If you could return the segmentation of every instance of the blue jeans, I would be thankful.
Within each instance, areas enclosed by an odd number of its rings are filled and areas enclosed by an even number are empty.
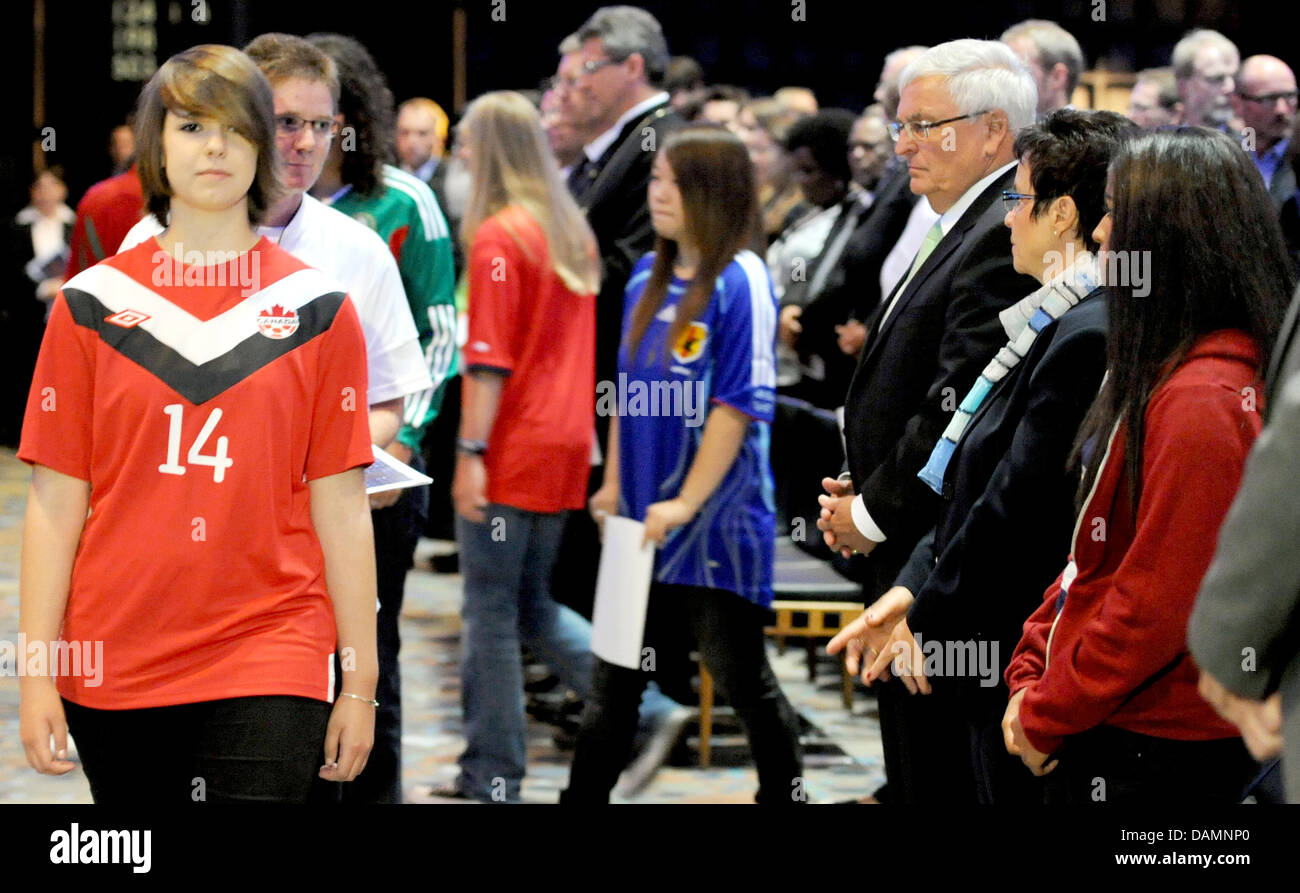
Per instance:
[[[492,503],[484,509],[486,524],[455,517],[464,583],[461,671],[465,748],[459,759],[458,788],[473,798],[489,802],[518,800],[526,763],[526,723],[520,643],[528,646],[577,696],[590,696],[594,659],[590,649],[591,624],[578,613],[552,600],[549,583],[565,524],[565,514],[538,513]],[[647,695],[641,706],[642,725],[653,722],[678,705],[656,691]]]

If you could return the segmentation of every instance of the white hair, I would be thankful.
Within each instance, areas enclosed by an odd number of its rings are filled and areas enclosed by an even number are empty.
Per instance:
[[[1172,52],[1171,62],[1177,80],[1187,80],[1195,75],[1195,59],[1202,49],[1209,46],[1217,47],[1239,63],[1240,55],[1237,47],[1232,41],[1219,32],[1209,29],[1196,29],[1187,33],[1175,46]]]
[[[1045,20],[1031,19],[1009,27],[1001,36],[1003,43],[1023,37],[1032,43],[1038,54],[1038,61],[1048,73],[1059,63],[1065,65],[1068,71],[1066,87],[1067,98],[1077,86],[1085,66],[1084,54],[1076,38],[1057,23]]]
[[[1035,122],[1037,103],[1037,89],[1032,76],[1026,67],[1008,46],[998,41],[959,39],[934,46],[906,66],[899,77],[900,94],[913,80],[935,75],[945,77],[948,92],[961,115],[968,115],[987,110],[1001,110],[1007,115],[1009,130],[1013,133]]]

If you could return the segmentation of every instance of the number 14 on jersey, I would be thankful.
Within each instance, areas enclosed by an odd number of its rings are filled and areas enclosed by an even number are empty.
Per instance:
[[[221,408],[213,408],[197,438],[189,449],[187,460],[192,465],[213,467],[213,482],[220,483],[224,480],[225,470],[233,465],[233,460],[227,457],[228,439],[225,435],[216,439],[216,453],[206,455],[201,452],[222,416]],[[169,417],[168,444],[166,462],[158,467],[161,473],[175,475],[185,475],[187,466],[179,464],[183,416],[184,408],[182,404],[169,404],[162,409]]]

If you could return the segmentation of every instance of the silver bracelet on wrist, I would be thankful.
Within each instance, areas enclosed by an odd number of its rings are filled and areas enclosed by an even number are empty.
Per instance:
[[[340,692],[340,696],[352,698],[368,704],[377,709],[380,703],[376,699],[367,698],[354,694],[346,692]]]

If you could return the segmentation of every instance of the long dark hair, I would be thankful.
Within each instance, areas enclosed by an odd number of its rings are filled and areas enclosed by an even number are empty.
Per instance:
[[[351,185],[357,195],[367,197],[377,192],[383,183],[383,165],[392,160],[395,123],[395,109],[393,96],[382,73],[366,48],[354,38],[334,33],[312,33],[305,39],[329,55],[336,64],[341,91],[337,109],[344,117],[344,127],[355,127],[355,148],[344,147],[341,176],[344,182]]]
[[[661,146],[680,190],[686,234],[701,252],[696,274],[681,298],[664,346],[666,352],[676,344],[686,327],[706,309],[718,278],[739,250],[761,246],[762,230],[754,171],[744,143],[728,131],[718,126],[692,126],[673,133]],[[664,302],[678,250],[677,241],[656,237],[655,256],[645,288],[635,308],[627,338],[628,357],[636,357],[649,324]]]
[[[1135,510],[1141,494],[1145,410],[1152,396],[1201,335],[1220,329],[1241,329],[1258,343],[1265,369],[1294,283],[1276,212],[1254,163],[1234,141],[1223,134],[1201,127],[1167,128],[1126,141],[1109,168],[1113,207],[1110,254],[1130,258],[1130,282],[1110,282],[1108,258],[1101,258],[1109,296],[1107,377],[1078,434],[1071,461],[1077,463],[1090,440],[1095,445],[1079,491],[1081,503],[1095,481],[1103,447],[1117,421],[1124,423],[1130,504]],[[1131,262],[1138,251],[1148,252],[1146,294],[1134,295]]]

